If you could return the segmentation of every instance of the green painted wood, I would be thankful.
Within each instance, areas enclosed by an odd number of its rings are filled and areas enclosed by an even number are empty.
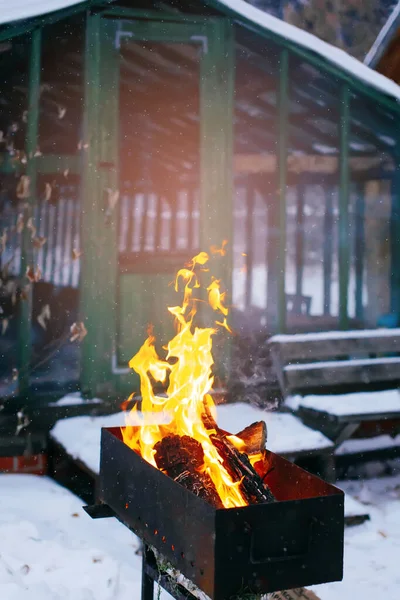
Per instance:
[[[33,215],[37,199],[36,194],[37,170],[36,161],[34,157],[38,144],[39,105],[40,101],[41,42],[42,36],[41,29],[36,29],[31,33],[29,67],[28,109],[26,139],[26,153],[28,158],[26,173],[30,180],[30,197],[24,206],[24,219],[25,225]],[[29,394],[29,369],[31,361],[31,349],[32,285],[28,289],[26,300],[20,302],[20,307],[17,356],[19,373],[18,379],[19,393],[22,397]],[[25,274],[28,266],[33,265],[33,251],[31,235],[31,231],[25,227],[22,233],[20,277],[24,285],[28,283]]]
[[[245,290],[245,310],[250,309],[252,301],[253,277],[253,265],[254,257],[253,253],[254,243],[254,235],[253,231],[254,227],[254,213],[256,190],[254,185],[250,185],[244,190],[245,196],[245,204],[247,208],[246,223],[246,254],[245,261],[246,267]]]
[[[279,265],[280,223],[280,200],[277,193],[273,191],[267,195],[267,216],[268,228],[266,245],[267,283],[266,297],[267,299],[267,324],[268,332],[275,333],[278,331],[278,311],[277,306],[279,279],[280,278]],[[271,190],[271,183],[269,175],[264,175],[263,178],[264,185],[262,186],[266,190]]]
[[[98,136],[100,84],[100,16],[92,15],[87,17],[86,28],[86,37],[84,62],[85,66],[84,110],[83,119],[83,142],[88,145],[87,150],[82,152],[81,219],[81,249],[83,253],[81,260],[80,285],[80,320],[84,322],[88,333],[82,343],[80,383],[83,393],[94,396],[98,369],[97,358],[101,351],[98,346],[97,333],[100,319],[97,300],[98,268],[97,252],[98,208],[99,203],[97,179],[98,149]]]
[[[400,316],[400,154],[396,161],[396,170],[393,177],[391,185],[391,196],[392,200],[391,213],[391,233],[390,237],[391,243],[391,313],[397,316],[398,321]]]
[[[297,207],[296,216],[296,241],[295,239],[296,247],[296,296],[302,296],[303,290],[304,260],[304,209],[306,189],[306,185],[300,180],[297,186],[297,194],[296,203]]]
[[[350,262],[349,231],[349,166],[350,102],[349,87],[343,86],[341,90],[340,101],[341,99],[340,140],[339,175],[340,180],[339,197],[339,301],[339,325],[341,329],[347,329],[349,325],[348,310],[348,294]]]
[[[364,265],[365,261],[365,199],[364,195],[365,187],[363,184],[356,184],[356,191],[355,213],[354,217],[355,223],[354,228],[355,234],[354,257],[356,285],[355,286],[355,313],[356,319],[362,321],[364,315],[363,298]]]
[[[81,161],[79,155],[58,155],[46,154],[37,158],[37,171],[42,174],[57,174],[55,173],[63,174],[67,169],[70,174],[79,175],[81,171]]]
[[[208,36],[208,44],[201,63],[200,112],[201,154],[200,225],[200,248],[206,250],[212,245],[221,246],[223,239],[228,240],[227,253],[221,260],[216,260],[212,267],[212,271],[225,287],[228,293],[227,302],[231,303],[232,293],[233,238],[233,133],[234,111],[234,75],[235,71],[233,25],[230,21],[224,19],[212,20]],[[218,366],[218,375],[224,380],[228,377],[231,348],[229,335],[221,334],[214,344],[215,352],[215,361]]]
[[[124,20],[122,29],[115,29],[116,38],[116,44],[123,44],[133,40],[152,41],[157,42],[192,43],[202,44],[203,40],[207,37],[207,29],[209,29],[209,22],[202,20],[199,22],[190,22],[180,21],[163,22],[161,14],[159,20],[134,20],[130,21]]]
[[[202,185],[202,241],[206,249],[212,244],[220,245],[223,239],[232,239],[232,166],[233,82],[233,41],[231,24],[220,20],[205,24],[123,21],[123,35],[119,31],[120,22],[94,15],[89,18],[87,32],[84,140],[89,146],[83,157],[83,253],[81,284],[81,314],[89,331],[84,341],[81,380],[84,391],[89,394],[104,396],[125,395],[135,390],[137,382],[131,373],[126,373],[126,363],[145,340],[148,321],[153,322],[161,340],[165,343],[173,333],[172,320],[166,308],[177,303],[181,297],[171,300],[173,273],[158,274],[134,273],[119,275],[115,218],[117,211],[112,215],[107,214],[107,189],[115,190],[118,180],[118,151],[119,108],[118,103],[119,61],[118,42],[129,45],[130,33],[134,34],[134,40],[193,43],[198,44],[201,55],[200,78],[201,146],[200,150]],[[231,255],[223,260],[224,266],[216,273],[226,281],[231,282]]]
[[[152,324],[156,342],[156,347],[160,357],[165,357],[165,352],[163,348],[174,335],[174,319],[167,309],[168,306],[175,306],[180,303],[182,299],[181,294],[177,294],[171,284],[172,275],[151,275],[139,274],[137,275],[124,275],[119,278],[118,301],[118,329],[117,333],[118,349],[118,364],[123,367],[127,366],[129,361],[138,351],[148,336],[148,327]],[[133,374],[119,381],[118,388],[121,392],[126,394],[139,389],[139,381],[137,375]]]
[[[232,171],[233,167],[233,116],[234,94],[234,61],[232,24],[223,20],[213,22],[213,27],[208,38],[208,47],[201,62],[200,110],[201,124],[201,150],[200,235],[200,248],[206,250],[212,245],[220,246],[224,239],[228,240],[227,255],[216,266],[216,274],[228,287],[231,279],[232,264],[233,224],[232,218],[233,204]]]
[[[117,18],[131,19],[138,18],[149,20],[168,22],[198,23],[204,24],[207,21],[208,17],[199,15],[192,15],[185,13],[174,11],[167,11],[172,8],[169,6],[160,6],[160,10],[150,10],[136,9],[117,5],[106,8],[101,11],[102,15],[107,16],[111,16]]]
[[[115,378],[112,373],[112,357],[115,352],[116,324],[116,302],[118,245],[117,236],[117,227],[119,210],[118,202],[113,206],[112,196],[119,193],[119,146],[120,130],[119,107],[119,52],[115,46],[115,34],[114,23],[106,19],[101,19],[100,90],[99,98],[100,106],[97,132],[98,140],[98,149],[96,170],[97,174],[97,212],[98,216],[97,247],[97,297],[99,302],[97,316],[99,323],[97,330],[97,343],[100,350],[96,358],[97,371],[96,382],[96,394],[104,397],[115,396],[117,390]]]
[[[111,3],[115,0],[86,0],[85,2],[81,2],[78,4],[29,19],[25,19],[20,21],[12,22],[3,26],[0,31],[0,42],[2,42],[25,34],[29,34],[35,29],[39,27],[44,27],[68,18],[80,13],[86,12],[95,7],[100,7]]]
[[[325,207],[323,228],[324,232],[323,261],[323,278],[324,302],[323,315],[330,315],[331,305],[331,292],[333,263],[333,229],[334,225],[333,210],[333,201],[334,187],[330,184],[325,193]]]
[[[278,128],[279,133],[278,142],[278,181],[279,203],[279,238],[278,261],[279,268],[278,291],[277,305],[278,315],[278,331],[282,333],[286,330],[286,303],[285,284],[286,262],[286,214],[287,168],[288,129],[289,111],[289,92],[288,88],[289,66],[289,51],[285,48],[281,51],[280,58],[279,81]]]

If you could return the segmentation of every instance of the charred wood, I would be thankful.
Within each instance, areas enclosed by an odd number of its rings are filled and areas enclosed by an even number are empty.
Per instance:
[[[204,453],[201,444],[195,439],[188,436],[169,435],[165,437],[155,445],[155,460],[158,467],[178,483],[182,485],[187,489],[208,502],[216,508],[223,508],[222,502],[211,478],[206,472],[201,472],[200,470],[204,464]]]
[[[270,503],[276,501],[270,489],[262,480],[251,464],[247,454],[239,452],[227,438],[219,435],[211,434],[210,438],[213,444],[217,449],[219,454],[222,459],[222,463],[234,482],[240,482],[239,488],[248,503],[251,504]]]
[[[253,467],[246,453],[240,452],[229,440],[226,433],[221,431],[216,423],[206,405],[203,420],[203,421],[209,432],[210,438],[214,446],[216,447],[226,469],[234,482],[240,482],[239,488],[246,501],[250,504],[270,503],[276,501],[270,489]]]

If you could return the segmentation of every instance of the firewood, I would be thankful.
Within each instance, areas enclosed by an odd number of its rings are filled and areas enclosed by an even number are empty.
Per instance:
[[[207,406],[205,404],[203,416],[203,421],[209,433],[211,441],[217,449],[225,467],[234,482],[240,481],[239,489],[246,500],[249,504],[270,503],[276,501],[269,487],[264,482],[251,464],[247,454],[238,450],[229,440],[226,433],[221,431],[212,416]]]
[[[156,452],[155,459],[158,468],[164,472],[187,489],[208,502],[216,508],[223,508],[223,504],[212,480],[206,472],[199,472],[204,463],[204,453],[201,444],[195,439],[188,436],[169,435],[165,437],[154,446]]]
[[[246,501],[250,504],[270,503],[276,501],[269,487],[264,483],[251,464],[247,454],[240,452],[226,437],[219,435],[211,434],[210,438],[213,444],[217,449],[219,454],[222,459],[223,465],[230,475],[234,482],[240,482],[239,488]]]
[[[244,452],[249,455],[253,455],[261,453],[264,451],[267,439],[267,429],[266,425],[264,421],[259,421],[253,423],[235,435],[239,438],[245,443],[245,447],[243,449]]]

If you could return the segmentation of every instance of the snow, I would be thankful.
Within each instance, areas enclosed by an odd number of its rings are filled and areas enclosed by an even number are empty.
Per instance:
[[[0,598],[7,600],[129,600],[140,597],[140,561],[134,554],[139,544],[136,536],[114,519],[91,520],[82,509],[83,501],[49,479],[31,475],[0,475]]]
[[[400,337],[400,328],[394,328],[390,329],[386,328],[380,328],[376,329],[351,330],[341,331],[328,331],[312,333],[287,335],[283,334],[276,335],[270,338],[270,342],[283,343],[297,343],[317,341],[325,341],[341,339],[358,339],[374,337]]]
[[[135,552],[139,544],[136,536],[114,519],[91,520],[82,509],[82,501],[47,478],[30,475],[0,475],[0,598],[7,600],[130,600],[140,598],[141,560]],[[359,598],[370,600],[383,597],[387,600],[397,600],[400,581],[398,562],[400,547],[400,475],[362,482],[343,482],[339,485],[348,493],[355,494],[357,507],[362,503],[372,518],[369,522],[345,530],[345,572],[343,582],[319,585],[312,588],[322,600],[352,600]],[[166,600],[171,597],[164,593],[160,596]]]
[[[17,20],[30,18],[49,13],[75,5],[83,3],[83,0],[15,0],[11,3],[7,0],[0,0],[0,24],[6,23],[10,23]]]
[[[344,577],[342,582],[325,584],[311,588],[323,600],[353,600],[359,598],[363,600],[375,600],[380,597],[389,600],[398,600],[400,585],[400,572],[398,566],[400,551],[400,475],[389,478],[375,479],[362,482],[342,482],[340,486],[345,490],[346,494],[352,494],[362,502],[370,515],[371,520],[357,527],[345,528]]]
[[[296,417],[290,414],[282,413],[267,412],[244,403],[217,406],[217,420],[220,427],[232,433],[236,433],[257,420],[265,420],[268,430],[268,449],[276,453],[288,455],[301,451],[309,451],[326,449],[333,446],[332,442],[321,433],[306,426]],[[125,413],[121,412],[112,415],[102,416],[80,416],[58,421],[51,431],[52,438],[61,445],[73,459],[80,461],[94,473],[98,475],[100,466],[100,439],[102,427],[108,427],[123,426],[125,422]]]
[[[63,419],[57,422],[51,431],[52,438],[59,443],[68,453],[73,458],[80,461],[90,469],[93,473],[98,474],[100,466],[100,440],[102,427],[115,427],[124,425],[124,413],[120,412],[112,415],[92,417],[86,416],[73,417],[68,419]]]
[[[376,450],[395,448],[400,448],[400,433],[394,437],[387,435],[381,435],[370,438],[356,438],[347,440],[344,442],[336,449],[335,454],[340,455],[344,455],[353,454]]]
[[[303,407],[329,413],[338,417],[349,415],[357,415],[387,413],[391,413],[400,412],[400,391],[396,389],[376,392],[361,392],[350,394],[322,395],[309,395],[297,398],[295,397],[294,403]]]
[[[67,395],[54,402],[49,403],[49,406],[65,406],[98,404],[102,404],[102,400],[97,398],[87,399],[82,398],[80,392],[76,392]]]
[[[308,451],[326,449],[334,446],[332,442],[321,433],[310,428],[305,425],[296,417],[288,413],[282,413],[266,411],[244,403],[231,404],[221,405],[217,407],[217,420],[220,427],[230,432],[236,433],[253,422],[262,420],[266,422],[267,426],[267,448],[275,453],[287,455],[302,451]]]
[[[327,43],[307,32],[266,13],[242,0],[218,0],[218,4],[222,5],[244,19],[250,25],[258,25],[265,29],[273,32],[279,36],[314,52],[329,62],[335,64],[355,78],[400,101],[400,87],[392,81],[368,67],[342,50]]]
[[[376,364],[400,364],[400,357],[381,357],[383,358],[365,359],[354,359],[343,361],[325,361],[309,363],[295,364],[285,366],[283,371],[297,371],[302,370],[307,371],[311,369],[316,370],[314,369],[339,368],[344,368],[354,366],[372,366]]]

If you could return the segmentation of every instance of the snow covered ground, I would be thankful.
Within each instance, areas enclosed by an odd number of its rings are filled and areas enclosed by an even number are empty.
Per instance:
[[[82,501],[49,479],[30,475],[0,475],[0,600],[140,600],[140,557],[134,553],[138,546],[137,538],[114,519],[91,520],[82,509]],[[342,485],[369,506],[371,521],[345,531],[345,574],[343,582],[315,586],[314,591],[323,600],[373,600],[383,597],[387,600],[399,600],[400,572],[398,566],[400,551],[400,474],[389,478],[377,479],[366,482],[347,482]],[[171,597],[163,593],[164,600]]]
[[[293,415],[274,412],[268,412],[244,403],[237,403],[217,406],[217,420],[219,425],[227,431],[235,433],[254,422],[260,420],[265,420],[268,430],[268,447],[271,451],[281,454],[287,455],[301,451],[309,451],[326,449],[333,446],[332,442],[321,433],[309,428]],[[121,412],[105,416],[80,416],[58,421],[51,432],[52,436],[74,459],[78,459],[94,473],[99,473],[101,427],[123,426],[125,422],[125,413]],[[68,396],[61,402],[68,403]]]

